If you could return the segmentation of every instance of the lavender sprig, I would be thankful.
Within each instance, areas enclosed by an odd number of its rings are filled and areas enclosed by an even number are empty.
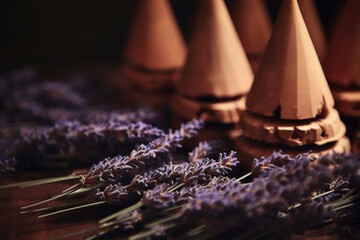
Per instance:
[[[220,147],[221,145],[222,144],[218,141],[202,141],[204,142],[199,142],[192,152],[189,152],[188,157],[188,162],[193,163],[199,162],[216,153]]]
[[[140,145],[137,149],[132,151],[128,156],[117,156],[111,159],[105,159],[92,167],[89,171],[87,175],[83,176],[81,182],[86,185],[103,181],[119,181],[122,179],[133,179],[136,175],[153,166],[158,166],[164,163],[164,159],[161,159],[161,155],[168,153],[172,148],[181,147],[180,143],[186,139],[192,138],[202,126],[202,122],[198,120],[193,120],[189,122],[181,125],[180,129],[173,132],[170,129],[170,132],[162,137],[155,140],[146,145]]]

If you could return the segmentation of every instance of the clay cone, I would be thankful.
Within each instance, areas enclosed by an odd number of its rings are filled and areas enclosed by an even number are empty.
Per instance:
[[[184,70],[182,79],[179,85],[179,93],[190,98],[196,99],[207,98],[228,98],[241,96],[246,94],[250,88],[253,78],[253,74],[243,48],[240,42],[228,12],[224,2],[220,0],[200,0],[197,15],[194,24],[194,31],[190,42],[189,53]]]
[[[137,6],[124,51],[124,60],[129,63],[142,68],[154,70],[169,70],[182,68],[186,57],[186,48],[171,8],[167,0],[138,0]]]
[[[187,52],[186,47],[170,6],[168,0],[138,0],[134,15],[133,21],[130,27],[129,34],[124,50],[123,57],[124,62],[120,72],[125,82],[125,86],[128,90],[128,98],[130,102],[136,104],[140,102],[146,102],[156,108],[161,108],[167,105],[170,100],[173,91],[180,77],[183,66],[185,62]],[[151,99],[146,98],[151,95]]]
[[[244,108],[244,103],[243,96],[249,91],[253,78],[253,73],[224,2],[221,0],[200,0],[199,3],[194,24],[193,33],[190,40],[189,53],[185,66],[182,78],[178,86],[178,92],[173,102],[172,107],[175,114],[175,118],[182,120],[189,119],[196,117],[201,118],[207,123],[214,123],[217,128],[223,128],[217,132],[221,134],[228,134],[233,130],[233,126],[238,123],[240,111]],[[229,131],[223,130],[224,124],[231,126]]]
[[[263,54],[265,50],[266,46],[271,35],[271,30],[272,26],[270,18],[263,0],[233,0],[231,7],[231,15],[236,29],[252,67],[255,72],[258,68]]]
[[[345,128],[339,117],[338,112],[333,108],[334,102],[316,53],[300,11],[297,0],[285,0],[282,4],[273,32],[261,64],[247,98],[247,110],[242,113],[240,124],[244,135],[238,139],[237,144],[239,153],[249,158],[243,160],[247,166],[251,165],[253,158],[271,154],[273,150],[282,149],[287,153],[293,155],[311,150],[315,153],[320,154],[335,151],[349,151],[350,147],[348,139],[344,138]]]
[[[334,97],[336,101],[336,107],[342,115],[352,117],[360,117],[360,34],[360,17],[359,13],[360,5],[360,1],[354,0],[347,0],[335,26],[331,37],[327,56],[325,60],[324,69],[329,82],[331,84]]]
[[[334,102],[328,85],[318,58],[296,1],[292,0],[285,0],[283,3],[274,29],[262,62],[255,78],[254,83],[248,95],[247,104],[248,110],[266,116],[293,120],[308,119],[315,118],[324,113],[329,111],[333,106]]]
[[[313,43],[318,56],[321,62],[324,60],[326,53],[326,45],[327,45],[324,32],[318,15],[314,0],[299,0],[299,5],[305,22],[309,33]]]

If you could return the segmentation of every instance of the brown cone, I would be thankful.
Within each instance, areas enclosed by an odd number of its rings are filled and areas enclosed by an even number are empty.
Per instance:
[[[334,152],[350,152],[350,145],[348,139],[344,136],[346,129],[339,116],[337,111],[333,108],[334,102],[312,42],[301,15],[297,0],[284,0],[275,26],[261,65],[255,77],[253,85],[247,98],[247,110],[241,114],[240,125],[243,135],[234,141],[234,145],[242,157],[244,167],[251,167],[254,158],[270,155],[275,150],[281,149],[286,153],[293,156],[311,150],[317,155]]]
[[[327,112],[333,107],[334,102],[318,58],[301,14],[298,4],[296,0],[285,0],[283,3],[269,43],[251,89],[248,96],[246,105],[249,111],[271,117],[278,117],[279,119],[298,120],[315,118]]]
[[[320,61],[323,61],[325,57],[326,53],[326,41],[324,32],[322,27],[320,21],[315,4],[315,0],[299,0],[299,6],[311,38]]]
[[[141,68],[153,70],[169,70],[182,68],[186,57],[186,47],[168,1],[169,0],[138,0],[138,3],[132,24],[124,51],[124,61],[130,64]]]
[[[238,97],[246,94],[250,88],[253,78],[253,74],[247,58],[238,37],[226,7],[224,1],[220,0],[201,0],[199,3],[197,14],[194,24],[193,34],[190,42],[189,53],[184,70],[182,79],[179,85],[179,93],[184,96],[194,99],[202,99],[206,98],[219,99]]]
[[[260,63],[261,59],[271,35],[272,24],[263,0],[234,0],[232,4],[231,11],[232,18],[239,37],[240,38],[246,53],[251,63],[255,72],[257,70]]]
[[[326,58],[324,67],[326,75],[330,83],[344,87],[353,85],[354,86],[360,87],[360,16],[359,12],[360,8],[360,0],[347,0],[337,22],[334,28],[329,45],[328,54]]]

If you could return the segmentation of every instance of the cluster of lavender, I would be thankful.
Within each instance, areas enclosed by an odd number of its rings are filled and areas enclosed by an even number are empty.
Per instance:
[[[74,90],[70,83],[56,82],[40,82],[36,69],[32,68],[25,68],[13,72],[5,76],[0,77],[0,93],[3,97],[0,101],[0,109],[5,112],[9,121],[18,121],[22,122],[27,121],[53,122],[62,118],[71,118],[78,117],[80,113],[86,106],[86,99],[79,92]]]
[[[230,171],[239,163],[235,155],[236,153],[232,151],[229,155],[225,154],[220,154],[218,160],[206,159],[203,161],[195,163],[191,163],[175,164],[170,166],[166,165],[164,167],[153,170],[147,171],[141,174],[136,175],[130,183],[124,187],[121,182],[116,184],[110,184],[102,191],[98,190],[95,195],[95,199],[109,202],[110,203],[122,204],[137,195],[141,197],[143,192],[149,189],[153,189],[160,184],[166,184],[169,186],[182,186],[187,187],[197,185],[203,185],[209,183],[215,177],[227,175],[228,171]]]
[[[13,141],[12,144],[7,146],[5,150],[8,156],[13,156],[17,159],[19,163],[28,164],[27,159],[29,155],[34,156],[33,160],[39,162],[39,158],[43,159],[48,156],[56,154],[60,157],[75,159],[79,163],[84,163],[93,162],[108,155],[114,155],[128,144],[142,142],[148,142],[163,135],[163,131],[151,125],[142,122],[130,123],[109,120],[108,122],[93,122],[86,124],[75,121],[64,120],[58,122],[52,127],[43,127],[35,129],[22,129],[20,136]]]
[[[163,228],[163,232],[169,236],[180,233],[175,229],[181,228],[181,237],[191,237],[200,238],[205,236],[224,238],[228,236],[236,236],[241,239],[256,239],[268,236],[285,237],[329,220],[336,221],[353,216],[351,209],[359,209],[360,157],[355,155],[332,154],[317,158],[308,153],[299,155],[293,158],[278,151],[267,158],[258,159],[254,165],[253,172],[258,174],[251,182],[242,183],[237,179],[232,179],[219,175],[212,176],[211,180],[203,182],[195,180],[192,184],[174,190],[172,181],[163,181],[160,176],[152,181],[148,179],[140,182],[146,185],[153,184],[152,189],[145,191],[142,196],[142,211],[136,210],[137,216],[141,216],[145,226],[142,232],[129,235],[134,239],[155,236],[156,232],[151,229],[157,224],[168,226]],[[128,219],[128,215],[122,215],[111,223],[117,226],[122,226],[122,219]],[[158,220],[153,220],[155,215],[160,212],[166,216]],[[152,209],[156,210],[147,218]],[[174,212],[166,209],[179,209]],[[192,230],[195,226],[196,231]]]
[[[134,150],[127,156],[118,155],[113,158],[107,158],[95,165],[89,170],[88,174],[82,177],[81,182],[85,185],[102,182],[100,181],[125,182],[130,181],[138,174],[153,168],[161,166],[169,160],[168,154],[175,148],[182,147],[180,143],[186,139],[190,139],[196,135],[198,130],[202,127],[203,123],[198,120],[194,120],[181,125],[180,129],[173,132],[171,131],[163,136],[154,140],[147,144],[142,144]]]
[[[181,142],[196,135],[198,130],[202,127],[203,123],[198,120],[193,120],[189,122],[181,125],[180,129],[173,131],[170,130],[168,134],[164,134],[147,144],[143,144],[131,151],[129,155],[119,155],[112,158],[107,158],[92,167],[86,175],[81,176],[80,182],[73,187],[71,191],[67,191],[67,195],[85,186],[89,188],[94,187],[98,187],[95,194],[91,194],[87,199],[91,201],[98,200],[106,201],[110,203],[131,201],[133,195],[138,195],[146,189],[149,189],[151,184],[145,187],[146,183],[144,181],[156,181],[160,173],[165,177],[180,178],[182,173],[184,180],[190,181],[191,176],[185,176],[185,171],[178,171],[178,168],[172,168],[172,174],[169,174],[168,168],[162,168],[165,164],[169,162],[171,158],[171,151],[181,146]],[[222,154],[218,166],[209,163],[205,170],[207,174],[220,174],[220,171],[225,172],[235,164],[233,153],[228,156]],[[199,173],[199,167],[194,170],[193,175]],[[124,187],[127,183],[129,185]]]
[[[136,110],[110,111],[101,110],[102,106],[95,108],[89,108],[90,97],[80,91],[90,84],[82,78],[77,77],[70,81],[56,82],[40,81],[37,71],[33,68],[23,68],[5,76],[0,76],[0,95],[4,97],[0,98],[0,152],[3,157],[1,161],[11,163],[14,157],[17,161],[17,168],[25,168],[43,166],[51,167],[59,165],[68,166],[69,162],[85,164],[108,156],[112,156],[122,153],[127,153],[128,149],[132,149],[136,144],[147,143],[163,135],[163,131],[144,122],[151,122],[158,116],[152,111],[145,108],[140,108]],[[52,161],[61,159],[66,161]],[[5,170],[10,168],[2,168]]]

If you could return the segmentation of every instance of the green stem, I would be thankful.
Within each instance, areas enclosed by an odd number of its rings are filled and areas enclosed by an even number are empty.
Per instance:
[[[151,227],[165,222],[175,219],[179,218],[182,215],[179,213],[175,213],[177,214],[174,214],[171,216],[164,218],[161,219],[154,222],[149,223],[144,226],[148,227]]]
[[[69,175],[71,176],[65,176],[59,177],[49,178],[34,180],[27,181],[0,186],[0,190],[3,189],[11,188],[16,187],[22,187],[20,188],[35,186],[44,184],[57,182],[71,180],[80,178],[80,176],[75,176]]]
[[[104,204],[107,202],[105,201],[99,201],[101,202],[89,203],[91,204],[82,205],[70,208],[69,208],[62,210],[57,211],[42,215],[38,216],[40,218],[46,217],[59,214],[62,213],[75,210],[88,207]]]
[[[178,189],[183,186],[184,186],[184,183],[179,183],[181,184],[174,185],[171,189],[170,187],[169,192],[172,192]]]
[[[246,174],[237,179],[237,181],[240,181],[252,175],[252,172],[250,172]]]
[[[133,240],[144,239],[147,237],[148,237],[156,233],[158,231],[154,230],[147,230],[149,231],[144,231],[130,237],[129,240]],[[171,224],[164,227],[164,230],[167,230],[177,225],[173,224]]]
[[[35,206],[36,206],[52,201],[63,197],[69,194],[70,193],[75,191],[81,188],[81,186],[78,186],[78,187],[71,190],[71,191],[60,194],[43,201],[32,204],[27,206],[21,207],[21,209],[26,209],[31,208]]]
[[[51,210],[60,209],[69,207],[74,206],[78,206],[80,204],[85,203],[85,201],[80,201],[72,203],[59,206],[47,207],[31,210],[25,211],[21,211],[20,214],[24,214],[29,213],[39,212]]]

